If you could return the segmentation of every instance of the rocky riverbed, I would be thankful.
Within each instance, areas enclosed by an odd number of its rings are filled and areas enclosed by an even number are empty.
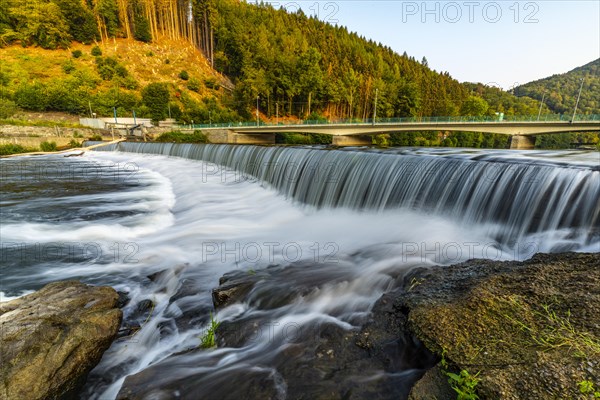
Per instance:
[[[161,362],[125,379],[118,399],[166,398],[199,398],[209,393],[212,398],[286,399],[455,399],[459,390],[483,399],[592,399],[600,384],[600,254],[564,253],[559,254],[539,254],[524,262],[476,260],[448,267],[416,268],[396,277],[397,285],[377,301],[360,329],[348,330],[333,323],[295,332],[288,345],[266,358],[273,368],[228,368],[225,378],[209,375],[196,364],[199,352],[210,352],[211,363],[219,363],[219,351],[196,348],[173,355]],[[87,373],[98,361],[117,333],[121,320],[117,294],[111,288],[94,288],[75,282],[63,282],[49,285],[34,294],[0,305],[0,318],[2,325],[2,398],[58,398],[74,394]],[[258,311],[282,308],[315,289],[325,274],[332,273],[323,266],[292,265],[271,267],[258,271],[237,271],[224,275],[212,293],[215,309],[222,311],[245,304]],[[257,339],[265,325],[259,311],[248,315],[243,313],[221,322],[216,331],[216,343],[219,348],[242,348]],[[189,310],[182,314],[180,323],[206,324],[208,309],[198,309],[195,318]],[[314,280],[298,284],[293,278],[300,268],[314,269]],[[187,372],[176,379],[164,373],[174,366]],[[176,296],[184,296],[187,289],[184,284]],[[277,286],[281,291],[266,290]]]
[[[169,393],[176,393],[183,398],[194,398],[208,390],[216,398],[279,398],[283,395],[277,388],[285,387],[285,398],[292,399],[455,399],[459,390],[478,395],[480,399],[542,399],[593,398],[593,393],[582,395],[580,383],[587,382],[598,387],[600,380],[600,254],[563,253],[550,255],[540,254],[525,262],[505,262],[474,260],[455,266],[415,269],[400,277],[398,287],[382,296],[373,307],[369,320],[358,330],[345,330],[334,324],[322,326],[317,330],[300,332],[289,347],[269,360],[277,369],[277,378],[268,370],[252,372],[232,369],[224,382],[192,374],[166,384],[161,381],[161,371],[171,365],[185,365],[200,348],[174,356],[165,362],[127,378],[119,395],[119,399],[141,399],[148,395],[169,398]],[[242,303],[266,310],[282,307],[314,288],[294,284],[293,277],[295,268],[314,268],[318,278],[317,266],[276,266],[250,274],[243,271],[226,274],[212,294],[217,311]],[[257,313],[222,322],[216,332],[218,347],[242,348],[256,339],[265,323]],[[266,282],[289,282],[280,293],[265,293]],[[449,374],[462,372],[463,377],[449,385]]]

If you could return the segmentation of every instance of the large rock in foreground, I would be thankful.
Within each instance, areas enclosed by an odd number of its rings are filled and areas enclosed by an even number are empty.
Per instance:
[[[88,373],[99,361],[116,336],[122,319],[122,312],[117,308],[118,296],[114,289],[107,287],[94,287],[73,281],[50,283],[37,292],[12,301],[0,304],[0,368],[2,383],[0,390],[0,399],[46,399],[67,398],[74,395]]]
[[[439,354],[445,353],[446,360],[458,370],[465,370],[480,380],[475,389],[480,399],[569,399],[588,398],[581,393],[579,383],[585,381],[593,383],[597,391],[600,384],[600,254],[563,253],[559,254],[539,254],[525,262],[504,262],[476,260],[449,267],[438,267],[414,271],[406,277],[406,291],[387,294],[379,301],[391,303],[396,310],[406,313],[410,330],[431,350]],[[418,383],[411,399],[432,399],[430,395],[420,393],[434,391],[436,373]]]

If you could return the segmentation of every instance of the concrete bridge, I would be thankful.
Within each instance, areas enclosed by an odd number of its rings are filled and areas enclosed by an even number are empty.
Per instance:
[[[569,132],[586,132],[595,131],[600,132],[600,115],[578,116],[575,121],[568,120],[566,116],[561,115],[539,120],[532,118],[521,118],[521,120],[502,120],[480,117],[456,117],[452,118],[434,117],[417,120],[413,118],[388,120],[379,118],[375,124],[371,121],[359,122],[328,122],[306,121],[302,123],[285,125],[247,123],[193,126],[188,128],[198,129],[205,133],[213,143],[257,144],[270,144],[275,143],[275,133],[301,133],[324,134],[333,136],[333,145],[340,146],[362,146],[371,144],[373,135],[390,133],[432,131],[450,132],[455,131],[504,134],[511,136],[510,149],[533,149],[535,142],[535,135],[544,134],[553,134]]]

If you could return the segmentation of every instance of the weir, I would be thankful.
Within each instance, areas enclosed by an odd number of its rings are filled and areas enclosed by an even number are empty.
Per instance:
[[[98,149],[100,151],[114,150],[128,152],[166,155],[211,162],[227,168],[207,168],[205,174],[220,174],[224,183],[238,180],[257,179],[271,185],[287,197],[304,204],[320,208],[376,209],[409,208],[428,213],[454,217],[467,224],[501,223],[496,234],[502,243],[518,239],[529,233],[572,228],[586,241],[599,236],[600,216],[600,170],[587,166],[574,167],[531,160],[523,161],[484,155],[453,157],[350,151],[329,151],[301,148],[152,143],[130,143],[124,142]]]

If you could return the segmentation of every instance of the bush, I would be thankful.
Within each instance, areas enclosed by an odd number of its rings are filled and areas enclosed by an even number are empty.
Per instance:
[[[102,51],[99,46],[95,45],[91,50],[91,55],[96,57],[101,56],[103,55]]]
[[[203,133],[199,131],[195,131],[191,134],[185,133],[178,131],[171,131],[162,134],[154,140],[160,142],[185,143],[208,143],[208,139]]]
[[[71,59],[68,59],[62,66],[63,71],[65,74],[69,74],[75,70],[75,65]]]
[[[123,65],[119,63],[117,59],[113,57],[97,57],[96,62],[97,70],[102,79],[107,80],[111,80],[115,76],[124,78],[128,76],[128,71]]]
[[[74,50],[73,52],[72,50],[72,54],[71,52],[73,58],[80,58],[83,54],[81,50]]]
[[[68,145],[71,148],[80,148],[82,143],[74,139],[71,139]]]
[[[205,82],[206,87],[210,88],[211,89],[218,89],[220,85],[216,78],[212,77],[208,77],[210,78],[205,79],[204,84]]]
[[[0,155],[8,155],[13,154],[24,153],[28,152],[35,151],[35,149],[26,148],[21,145],[9,143],[7,144],[0,145]]]
[[[180,79],[187,81],[189,79],[189,75],[187,71],[183,70],[178,75]]]
[[[86,111],[87,103],[88,96],[85,90],[76,86],[75,82],[68,80],[56,80],[47,86],[47,100],[48,104],[45,110],[62,111],[75,114]]]
[[[16,104],[12,101],[8,99],[2,98],[0,98],[0,119],[4,119],[12,117],[15,114],[16,110]]]
[[[187,85],[187,89],[192,91],[197,92],[200,90],[200,81],[194,78],[192,78],[188,81]]]
[[[40,144],[40,149],[45,152],[57,151],[57,147],[56,142],[51,142],[45,141],[41,143]]]
[[[87,139],[90,141],[102,141],[103,139],[101,135],[99,134],[94,134]]]
[[[14,94],[14,98],[17,105],[23,109],[35,111],[43,111],[47,109],[48,105],[48,96],[46,87],[40,83],[36,83],[32,84],[24,84],[18,87]]]

